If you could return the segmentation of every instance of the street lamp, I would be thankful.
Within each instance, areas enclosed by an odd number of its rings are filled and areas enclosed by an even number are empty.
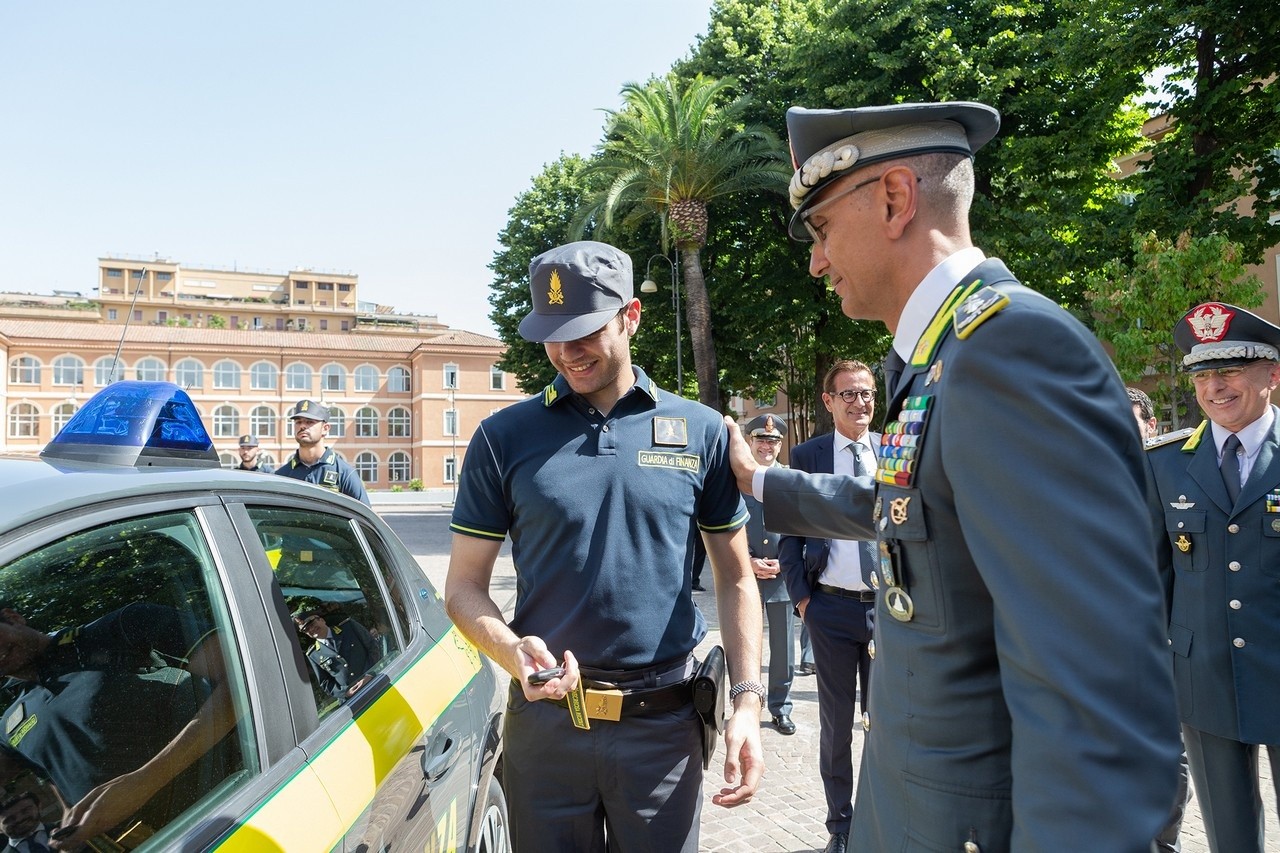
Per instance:
[[[682,347],[679,266],[664,254],[654,254],[649,259],[646,265],[646,273],[645,278],[640,287],[642,293],[649,294],[658,293],[658,285],[650,278],[650,269],[653,259],[660,258],[665,261],[671,266],[672,276],[672,302],[675,315],[676,365],[676,379],[677,393],[683,396]],[[678,248],[676,251],[678,259]]]

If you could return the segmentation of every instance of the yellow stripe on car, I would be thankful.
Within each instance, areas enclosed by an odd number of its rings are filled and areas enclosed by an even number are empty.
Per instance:
[[[310,762],[244,821],[217,849],[221,851],[308,850],[328,851],[338,844],[343,834],[361,817],[373,799],[378,787],[483,666],[478,651],[453,626],[445,636],[405,671],[378,700],[341,730]],[[338,821],[330,820],[330,812],[315,805],[326,800],[332,802]]]

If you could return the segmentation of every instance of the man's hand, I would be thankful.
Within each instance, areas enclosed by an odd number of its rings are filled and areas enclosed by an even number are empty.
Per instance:
[[[725,734],[726,754],[724,778],[727,785],[712,797],[713,804],[730,808],[749,802],[755,794],[765,770],[763,755],[759,732],[760,703],[748,700],[742,703],[742,707],[736,709],[727,722]]]
[[[59,850],[78,850],[91,838],[121,823],[145,804],[154,793],[139,774],[135,772],[126,774],[98,785],[81,800],[63,813],[62,826],[75,831],[51,841],[50,847]]]
[[[751,495],[753,475],[759,466],[748,444],[733,418],[729,416],[724,417],[729,435],[729,460],[738,487],[743,494]]]
[[[779,576],[780,568],[778,559],[765,558],[752,558],[751,563],[753,571],[757,579],[766,580]]]
[[[804,619],[806,610],[807,610],[807,605],[810,599],[809,597],[806,597],[795,604],[798,614],[803,622]]]
[[[563,675],[539,685],[529,684],[528,677],[534,672],[555,667],[561,665],[540,637],[532,636],[520,637],[516,646],[517,670],[513,673],[520,683],[526,699],[531,702],[549,698],[562,699],[577,686],[580,676],[576,659],[570,651],[565,650],[563,666],[565,671]]]

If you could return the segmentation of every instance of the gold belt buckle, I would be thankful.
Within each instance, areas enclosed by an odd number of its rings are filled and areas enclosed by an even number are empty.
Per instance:
[[[623,698],[622,690],[612,689],[585,689],[585,700],[586,716],[590,719],[595,719],[611,721],[619,721],[621,717]]]

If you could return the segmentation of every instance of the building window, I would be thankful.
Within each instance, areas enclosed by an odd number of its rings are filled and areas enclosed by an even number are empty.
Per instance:
[[[104,387],[119,378],[123,378],[123,365],[118,363],[114,357],[103,357],[94,362],[94,384],[98,387]]]
[[[255,407],[250,414],[250,431],[254,436],[273,438],[277,435],[276,427],[277,421],[275,412],[267,405]]]
[[[168,272],[156,272],[156,281],[168,281],[172,280],[172,273]]]
[[[446,409],[443,413],[443,434],[447,436],[453,436],[458,435],[458,414],[456,409]]]
[[[182,388],[200,391],[203,387],[203,365],[197,359],[183,359],[176,364],[174,373],[175,377],[175,384]]]
[[[346,382],[346,376],[345,371],[341,365],[335,364],[327,364],[321,370],[321,387],[323,391],[345,392]]]
[[[226,469],[232,469],[237,468],[240,463],[239,459],[236,455],[229,452],[221,452],[219,455],[220,466]]]
[[[157,313],[157,322],[161,324],[165,324],[168,319],[168,312],[160,309]]]
[[[351,288],[351,284],[340,283],[338,288],[339,292],[349,292]]]
[[[108,316],[108,320],[113,322],[118,320],[118,309],[114,308],[109,308],[107,312]]]
[[[370,438],[378,436],[378,411],[371,407],[364,407],[357,410],[355,417],[355,433],[357,437]]]
[[[52,425],[53,435],[56,436],[76,412],[78,409],[77,404],[68,402],[55,406],[52,412]]]
[[[64,355],[53,360],[53,384],[61,386],[79,386],[84,384],[84,362],[78,356]]]
[[[401,451],[397,451],[390,455],[388,462],[388,481],[392,483],[403,483],[409,481],[411,472],[410,465],[410,458],[407,453]]]
[[[505,373],[496,365],[492,365],[490,371],[490,390],[500,391],[505,390]]]
[[[350,330],[350,324],[348,320],[341,320],[341,331],[346,332]]]
[[[19,356],[10,362],[9,380],[10,384],[39,384],[41,366],[39,360],[31,356]]]
[[[238,410],[233,405],[224,405],[215,409],[213,413],[213,438],[234,438],[240,435],[240,418]]]
[[[278,387],[278,370],[276,366],[268,362],[258,362],[251,366],[251,386],[253,390],[276,391]]]
[[[449,363],[444,365],[443,370],[443,387],[447,389],[454,389],[458,388],[458,365],[454,363]]]
[[[443,461],[443,478],[445,483],[451,483],[456,481],[457,463],[457,458],[453,456],[446,456]]]
[[[371,452],[366,451],[357,455],[355,461],[355,467],[363,483],[373,483],[377,481],[377,470],[378,466],[377,457]]]
[[[215,389],[221,389],[238,390],[241,382],[241,369],[238,363],[228,360],[223,360],[215,364],[213,368],[213,380]]]
[[[343,410],[334,406],[329,406],[329,422],[330,426],[329,437],[336,439],[345,437],[345,428],[346,418]]]
[[[374,392],[378,390],[380,379],[380,375],[378,369],[371,365],[365,364],[357,367],[354,372],[354,378],[355,390],[358,392]]]
[[[106,270],[106,276],[110,278],[121,278],[124,272],[120,269],[110,269],[110,268]]]
[[[406,409],[399,406],[390,410],[387,417],[389,437],[406,438],[410,437],[411,431],[411,419],[410,412]]]
[[[164,364],[160,359],[152,357],[148,357],[139,361],[135,366],[135,374],[138,381],[165,381],[166,369]]]
[[[319,320],[320,331],[328,331],[328,320],[323,318]]]
[[[33,404],[27,403],[19,403],[10,408],[9,415],[9,423],[8,434],[10,438],[36,438],[38,434],[38,424],[39,412]]]
[[[387,378],[387,388],[388,392],[397,393],[407,393],[411,391],[410,378],[410,373],[406,368],[399,366],[394,366],[388,371]]]
[[[133,312],[133,322],[143,322],[143,311],[140,309],[138,309]]]
[[[758,398],[754,400],[754,407],[757,409],[766,409],[775,407],[777,404],[777,395],[776,392],[768,398]]]
[[[301,363],[295,363],[288,366],[285,371],[286,389],[290,391],[300,391],[306,393],[310,393],[312,389],[312,371],[308,365]]]

